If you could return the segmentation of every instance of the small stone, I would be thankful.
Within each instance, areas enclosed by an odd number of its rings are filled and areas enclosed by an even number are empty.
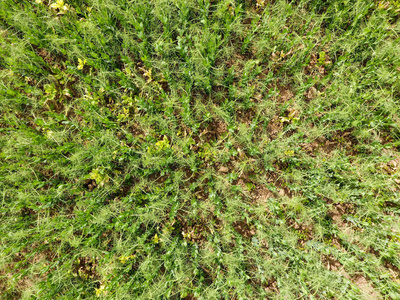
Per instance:
[[[229,169],[227,167],[223,166],[221,166],[218,171],[221,173],[228,173],[229,171]]]

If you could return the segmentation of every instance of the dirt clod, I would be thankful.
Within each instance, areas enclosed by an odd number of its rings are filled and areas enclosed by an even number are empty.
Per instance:
[[[229,169],[225,166],[221,166],[218,170],[218,172],[223,173],[228,173],[229,171]]]

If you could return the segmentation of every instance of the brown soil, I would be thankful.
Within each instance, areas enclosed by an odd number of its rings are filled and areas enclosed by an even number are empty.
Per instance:
[[[238,222],[234,222],[233,225],[236,231],[244,237],[246,238],[250,238],[256,234],[256,229],[252,226],[243,221],[236,221]]]
[[[214,122],[209,123],[207,127],[203,129],[199,136],[202,140],[208,141],[213,140],[219,140],[221,136],[222,135],[227,133],[227,125],[224,121],[218,120],[212,121]]]
[[[332,255],[323,255],[322,260],[323,263],[326,269],[337,272],[343,276],[348,279],[350,279],[350,277],[348,273],[345,270],[342,264]]]
[[[180,227],[181,232],[180,232],[184,239],[191,242],[197,243],[201,245],[205,243],[207,239],[207,234],[212,234],[215,227],[211,222],[215,221],[215,225],[219,225],[219,220],[215,217],[211,217],[214,219],[211,221],[209,216],[200,215],[198,219],[194,220],[189,218],[188,217],[185,212],[181,211],[177,215],[177,219],[179,220],[179,224],[176,225]]]
[[[294,97],[294,93],[291,91],[290,87],[279,87],[279,98],[278,96],[277,101],[280,103],[284,103],[288,101],[289,100]]]
[[[239,110],[236,112],[236,116],[239,122],[248,125],[252,124],[251,123],[254,119],[255,113],[253,109],[248,109],[246,110]]]
[[[275,139],[277,138],[277,134],[283,129],[283,125],[279,118],[275,116],[269,122],[267,126],[267,130],[269,135],[271,138],[271,139]]]
[[[328,214],[332,219],[335,224],[342,230],[346,232],[347,231],[353,231],[345,221],[343,220],[342,216],[345,215],[354,213],[354,205],[350,203],[338,203],[332,205],[332,209],[330,210]]]
[[[279,293],[279,289],[277,285],[277,282],[275,278],[271,278],[268,282],[264,287],[265,292],[266,292],[270,295],[278,295]]]
[[[316,152],[321,152],[329,154],[335,150],[346,150],[348,155],[352,155],[354,151],[354,147],[357,143],[356,139],[352,135],[352,131],[337,131],[333,133],[333,137],[328,140],[323,136],[319,137],[315,140],[309,143],[304,143],[300,145],[305,152],[312,157],[316,156]]]
[[[312,240],[313,238],[313,226],[310,224],[299,223],[295,221],[292,219],[288,218],[287,220],[286,218],[286,223],[289,227],[294,229],[295,230],[302,236],[298,241],[301,247],[304,247],[306,242]]]
[[[221,121],[216,121],[212,123],[211,123],[208,129],[210,133],[212,133],[216,135],[217,136],[219,136],[227,132],[227,125],[225,122]]]
[[[322,261],[326,269],[338,273],[344,277],[352,281],[359,289],[364,299],[369,300],[375,300],[382,299],[381,295],[373,288],[372,283],[368,281],[366,277],[360,274],[354,276],[350,276],[346,271],[341,263],[332,255],[323,255]]]
[[[353,276],[352,281],[353,283],[358,286],[364,299],[369,300],[375,300],[382,299],[382,296],[375,290],[370,282],[362,275],[358,275],[354,277]]]
[[[273,193],[270,191],[265,187],[261,185],[257,185],[255,189],[251,191],[250,196],[254,201],[254,202],[259,204],[260,205],[265,205],[268,201],[268,199],[274,197]]]

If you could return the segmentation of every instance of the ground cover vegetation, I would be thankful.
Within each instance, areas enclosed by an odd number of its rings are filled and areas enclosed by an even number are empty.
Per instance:
[[[267,1],[221,0],[53,0],[1,0],[0,6],[0,296],[6,299],[400,299],[400,170],[400,43],[400,1],[334,0]]]

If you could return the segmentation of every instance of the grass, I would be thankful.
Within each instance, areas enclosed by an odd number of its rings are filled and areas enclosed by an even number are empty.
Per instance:
[[[0,293],[2,299],[400,299],[400,170],[400,42],[399,1],[337,0],[264,1],[226,0],[118,0],[4,1],[0,1]]]

